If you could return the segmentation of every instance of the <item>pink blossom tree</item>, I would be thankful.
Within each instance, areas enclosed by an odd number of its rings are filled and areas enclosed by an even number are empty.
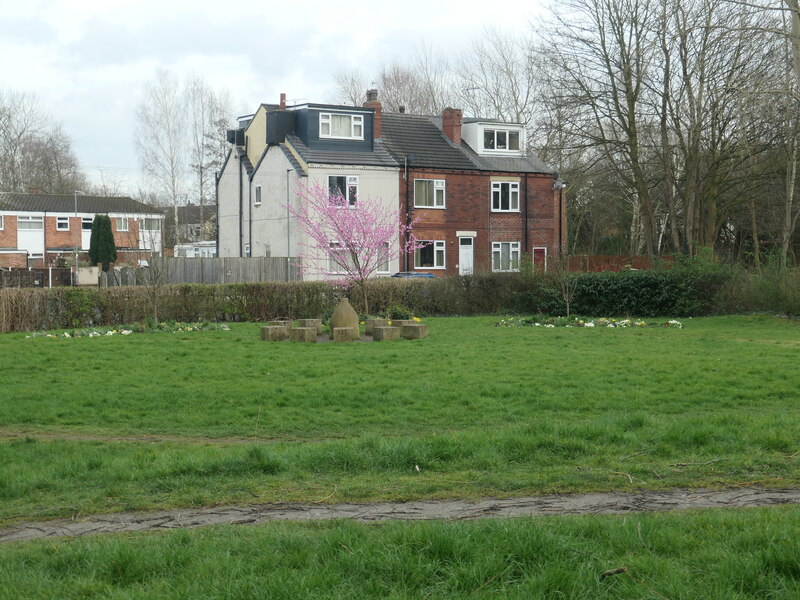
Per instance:
[[[315,182],[312,186],[299,184],[297,194],[300,199],[299,207],[289,206],[289,210],[305,234],[305,241],[301,242],[301,270],[306,273],[320,274],[329,279],[337,279],[358,286],[364,299],[364,313],[369,314],[367,295],[367,280],[383,266],[388,269],[388,263],[423,246],[413,236],[412,229],[417,220],[408,225],[402,222],[399,210],[390,206],[380,198],[345,198],[341,192],[332,192]]]

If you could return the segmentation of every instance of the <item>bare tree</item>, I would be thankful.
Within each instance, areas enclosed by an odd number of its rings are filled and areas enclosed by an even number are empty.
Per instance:
[[[187,115],[182,101],[180,87],[177,77],[162,68],[156,73],[155,78],[145,87],[144,98],[136,109],[137,127],[135,138],[135,143],[142,169],[151,179],[163,205],[172,208],[177,222],[177,205],[185,202],[188,159],[187,154],[186,131]],[[175,231],[167,232],[167,244],[171,246],[175,244]]]
[[[354,69],[352,70],[340,70],[335,75],[336,88],[334,102],[347,105],[357,106],[361,106],[366,98],[366,91],[369,86],[364,76],[359,70]]]

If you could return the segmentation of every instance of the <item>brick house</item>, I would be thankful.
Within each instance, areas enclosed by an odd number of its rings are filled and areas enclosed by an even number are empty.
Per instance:
[[[0,267],[9,268],[45,267],[55,265],[61,259],[72,264],[77,248],[79,262],[87,261],[92,222],[96,214],[108,214],[111,219],[119,263],[135,264],[138,260],[162,249],[161,233],[164,215],[151,207],[127,197],[111,197],[5,193],[0,193]]]
[[[218,183],[220,238],[232,254],[238,245],[248,250],[270,244],[273,256],[287,256],[287,237],[296,240],[303,233],[295,231],[285,214],[285,204],[300,177],[326,182],[345,174],[361,184],[376,177],[375,169],[381,172],[381,186],[360,186],[357,193],[377,195],[396,203],[409,222],[419,219],[414,228],[415,237],[427,244],[389,270],[428,272],[438,275],[467,274],[479,271],[518,271],[524,257],[545,269],[549,258],[561,256],[566,240],[566,216],[563,186],[556,172],[526,150],[524,125],[478,119],[463,119],[461,110],[448,108],[438,117],[383,112],[375,90],[370,90],[363,107],[316,105],[264,105],[244,122],[241,129],[228,135],[234,146]],[[328,140],[334,119],[349,122],[348,135]],[[387,174],[395,179],[389,191],[386,187]],[[353,135],[355,120],[359,123],[358,135]],[[238,176],[230,165],[238,164]],[[267,158],[272,151],[272,164]]]

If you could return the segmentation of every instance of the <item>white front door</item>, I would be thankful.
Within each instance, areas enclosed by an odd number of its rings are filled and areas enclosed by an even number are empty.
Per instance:
[[[461,237],[459,240],[459,275],[470,275],[473,271],[473,260],[474,256],[473,245],[473,237]]]

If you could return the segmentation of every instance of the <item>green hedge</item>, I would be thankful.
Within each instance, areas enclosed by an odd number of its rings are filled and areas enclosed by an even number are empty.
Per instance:
[[[735,312],[768,311],[800,316],[800,276],[797,271],[755,275],[704,260],[677,262],[672,268],[614,273],[502,273],[427,279],[375,279],[368,286],[370,312],[375,315],[408,310],[418,316],[491,314],[505,312],[564,315],[566,307],[561,289],[565,277],[576,286],[570,312],[587,316],[683,317]],[[120,325],[144,320],[153,315],[153,298],[155,294],[160,319],[182,321],[265,321],[278,318],[326,318],[343,295],[362,313],[363,299],[357,288],[347,289],[326,282],[270,283],[207,285],[168,285],[156,289],[144,287],[19,289],[0,289],[0,332],[82,327],[92,325]]]

